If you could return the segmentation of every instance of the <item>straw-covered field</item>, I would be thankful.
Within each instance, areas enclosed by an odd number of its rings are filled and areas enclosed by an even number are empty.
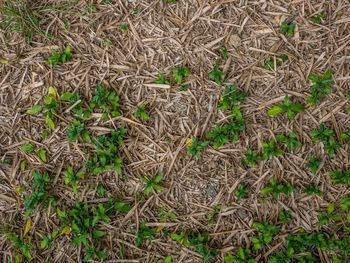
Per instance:
[[[349,165],[350,121],[350,2],[346,0],[94,0],[77,1],[1,0],[0,8],[0,262],[60,263],[65,262],[146,262],[150,263],[209,262],[247,263],[262,262],[277,263],[302,262],[350,262],[350,169]]]

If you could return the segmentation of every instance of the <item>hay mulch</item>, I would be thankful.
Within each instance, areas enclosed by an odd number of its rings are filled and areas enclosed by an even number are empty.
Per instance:
[[[318,212],[325,212],[330,203],[338,203],[350,193],[348,185],[330,183],[329,171],[338,170],[343,171],[349,168],[348,146],[345,142],[330,159],[321,142],[313,142],[308,132],[317,129],[323,121],[327,128],[334,129],[336,141],[350,126],[350,119],[345,110],[349,105],[345,95],[350,87],[350,5],[346,0],[316,1],[312,0],[278,1],[223,0],[179,1],[174,3],[163,1],[80,1],[63,12],[52,10],[46,14],[47,21],[42,26],[54,39],[35,36],[30,47],[21,34],[0,32],[0,58],[9,62],[0,64],[0,223],[13,233],[23,235],[26,223],[23,195],[30,195],[33,170],[51,173],[55,178],[49,194],[58,197],[57,206],[64,210],[74,206],[74,200],[95,204],[106,201],[108,197],[119,197],[133,207],[129,213],[116,213],[111,216],[111,222],[99,222],[99,229],[108,232],[99,245],[110,256],[103,262],[154,262],[172,254],[173,262],[202,262],[198,252],[177,243],[161,231],[156,233],[154,242],[146,241],[139,248],[135,247],[135,235],[131,229],[138,229],[143,220],[151,227],[164,226],[169,233],[178,233],[186,229],[209,233],[209,245],[222,253],[210,262],[223,262],[227,253],[236,254],[238,246],[251,247],[251,238],[257,234],[252,227],[253,222],[267,221],[281,228],[280,233],[261,251],[253,252],[253,257],[259,262],[267,262],[268,258],[285,249],[287,234],[295,234],[301,229],[310,232],[325,232],[338,238],[348,235],[339,228],[349,223],[344,220],[318,227]],[[40,133],[48,127],[42,115],[29,115],[25,112],[36,104],[42,104],[50,86],[54,87],[58,94],[76,91],[89,102],[99,83],[118,94],[122,116],[103,121],[99,112],[93,113],[85,123],[94,137],[123,126],[128,129],[118,153],[123,162],[122,175],[109,171],[97,176],[89,175],[78,181],[79,191],[75,196],[70,185],[65,185],[63,172],[70,165],[80,170],[88,156],[84,151],[84,143],[67,143],[67,125],[71,125],[74,114],[66,109],[67,103],[60,102],[57,128],[43,140]],[[221,70],[227,72],[224,76],[224,87],[236,83],[238,90],[246,92],[249,96],[240,104],[247,128],[239,134],[239,140],[216,149],[210,146],[201,152],[199,160],[187,155],[186,140],[194,136],[201,140],[218,125],[228,123],[228,112],[216,109],[224,89],[208,78],[219,57]],[[85,248],[70,246],[71,236],[62,234],[57,237],[57,247],[46,250],[40,249],[41,233],[58,231],[61,223],[55,209],[49,210],[39,206],[30,216],[32,227],[28,234],[31,238],[33,259],[29,262],[83,262]],[[303,146],[290,152],[280,143],[276,144],[286,153],[261,162],[254,168],[241,164],[248,148],[261,153],[262,143],[275,139],[276,134],[288,134],[292,131],[296,131]],[[329,69],[333,70],[332,94],[326,96],[318,106],[307,105],[305,101],[310,94],[311,83],[307,76],[325,72]],[[266,113],[273,105],[280,105],[285,95],[289,95],[292,101],[305,104],[306,109],[292,121],[284,114],[273,117]],[[280,183],[290,182],[297,190],[290,195],[282,195],[276,200],[270,195],[261,195],[260,190],[269,185],[272,176]],[[63,51],[68,44],[74,54],[70,62],[59,64],[54,68],[45,64],[53,49]],[[144,184],[139,178],[143,176],[151,177],[163,173],[162,191],[153,191],[149,197],[144,196]],[[182,65],[190,69],[190,75],[183,80],[190,87],[184,92],[174,81],[171,69]],[[10,241],[1,234],[0,245],[0,261],[6,262],[16,254]],[[22,152],[21,147],[28,142],[47,151],[48,162],[44,163],[34,154]],[[313,154],[324,162],[314,176],[305,165]],[[296,24],[294,37],[280,34],[282,22],[290,19]],[[269,57],[276,61],[284,53],[289,59],[271,70],[264,69],[265,60]],[[324,196],[308,196],[303,191],[306,184],[319,185]],[[233,192],[244,182],[248,183],[249,194],[239,202]],[[292,210],[292,221],[283,226],[278,219],[281,209]],[[318,250],[312,251],[323,262],[332,262],[333,252]],[[150,118],[146,120],[134,117],[137,107],[145,104]],[[178,217],[164,221],[158,215],[163,206]],[[155,85],[158,72],[162,72],[173,85]],[[52,1],[31,1],[32,8],[46,8],[56,3]],[[207,221],[211,208],[222,205],[212,224]],[[326,15],[321,24],[311,22],[310,18],[321,13]],[[100,183],[107,190],[103,198],[98,195],[96,187]],[[222,59],[219,43],[227,49],[227,60]],[[123,33],[119,28],[125,21],[130,28]],[[27,163],[25,170],[21,172],[20,164],[25,159]]]

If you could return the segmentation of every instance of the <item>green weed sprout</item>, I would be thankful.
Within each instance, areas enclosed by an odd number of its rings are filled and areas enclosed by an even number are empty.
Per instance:
[[[196,156],[198,160],[199,158],[200,160],[200,155],[199,157],[200,151],[201,151],[205,149],[209,144],[211,142],[207,141],[202,141],[204,142],[197,141],[196,137],[194,136],[193,135],[192,140],[188,145],[187,149],[188,153],[188,155],[192,156]]]
[[[276,135],[276,139],[281,142],[284,143],[286,143],[289,150],[289,151],[293,151],[294,148],[297,147],[299,148],[302,147],[302,143],[298,140],[295,138],[297,138],[297,134],[295,132],[291,132],[289,136],[289,137],[282,134],[280,135]]]
[[[208,74],[208,77],[213,80],[221,87],[223,83],[222,76],[223,76],[227,73],[225,72],[221,72],[218,65],[215,65],[213,71]]]
[[[145,110],[145,104],[144,104],[140,107],[137,106],[137,110],[134,115],[135,117],[139,117],[143,119],[148,119],[150,118],[147,114]]]
[[[145,176],[140,178],[142,182],[143,181],[146,185],[145,188],[145,192],[148,197],[152,190],[152,189],[161,191],[163,190],[161,186],[157,184],[163,179],[163,175],[156,175],[158,176],[148,178],[148,177]]]
[[[103,109],[104,113],[102,115],[101,119],[104,120],[108,119],[109,114],[112,118],[122,115],[121,114],[118,108],[119,106],[118,101],[119,103],[119,98],[115,92],[112,92],[105,90],[105,88],[99,84],[97,84],[97,90],[94,94],[93,98],[91,100],[90,107],[92,111],[97,106],[102,109]]]
[[[268,111],[268,115],[270,115],[274,116],[286,111],[289,119],[294,120],[295,118],[295,113],[298,113],[304,110],[304,106],[300,104],[296,103],[296,104],[291,103],[289,98],[287,94],[284,99],[284,105],[278,106],[274,106]]]
[[[271,225],[267,222],[257,223],[259,222],[254,222],[253,224],[253,228],[259,232],[259,238],[252,238],[251,240],[253,244],[253,251],[260,250],[263,248],[264,244],[267,244],[271,242],[274,235],[278,234],[280,230],[279,228],[273,225]]]
[[[308,133],[313,137],[312,140],[313,141],[317,141],[319,140],[325,144],[327,144],[328,139],[334,134],[334,131],[332,130],[326,129],[324,123],[321,123],[319,129],[317,130],[313,130]]]
[[[293,262],[290,260],[294,258],[294,250],[291,248],[290,248],[286,251],[286,255],[283,251],[281,251],[275,256],[271,257],[268,261],[268,263],[289,263]]]
[[[51,197],[48,197],[49,193],[49,187],[50,187],[52,183],[54,178],[49,176],[47,173],[43,175],[41,175],[39,171],[33,171],[33,177],[34,181],[32,185],[34,189],[34,190],[31,195],[31,197],[24,196],[24,207],[26,210],[25,217],[27,218],[34,210],[39,204],[43,205],[44,207],[48,207],[49,203],[49,202],[55,200]]]
[[[350,128],[349,127],[347,133],[341,133],[340,136],[341,139],[344,140],[350,141]],[[350,147],[350,142],[349,143],[349,149]]]
[[[70,108],[79,118],[84,120],[91,116],[91,112],[88,110],[83,108],[84,101],[81,97],[77,92],[71,93],[72,92],[67,92],[63,94],[62,95],[60,98],[61,101],[68,101],[67,109],[68,108]]]
[[[84,141],[90,142],[91,140],[89,135],[89,131],[84,128],[85,126],[85,124],[74,118],[73,120],[73,124],[72,126],[70,125],[67,126],[68,132],[68,142],[75,141],[73,140],[78,140],[79,136],[81,136]]]
[[[348,100],[348,103],[350,103],[350,93],[346,93],[346,96]],[[346,111],[349,115],[350,113],[350,107],[348,107]]]
[[[320,188],[320,186],[306,185],[305,186],[304,192],[308,195],[311,196],[309,195],[315,194],[319,196],[321,196],[324,194],[319,190]]]
[[[249,189],[248,191],[247,186],[248,184],[244,182],[244,183],[241,184],[238,190],[235,190],[234,193],[236,195],[237,199],[237,201],[239,201],[249,193]]]
[[[218,44],[220,49],[222,53],[222,57],[225,61],[227,57],[227,49],[222,46],[220,42],[219,44]]]
[[[263,189],[261,191],[262,194],[267,194],[272,193],[274,197],[277,201],[278,198],[278,195],[281,193],[288,195],[295,191],[297,189],[293,187],[292,187],[289,182],[285,185],[278,185],[274,179],[275,178],[271,178],[270,182],[272,186],[266,187]]]
[[[282,22],[281,26],[282,26],[281,34],[283,34],[287,33],[292,36],[294,36],[294,30],[296,26],[296,25],[292,23],[290,24],[289,24]]]
[[[283,224],[285,224],[290,221],[291,221],[291,211],[289,210],[281,210],[281,211],[279,215],[279,220],[281,220]]]
[[[177,219],[177,216],[172,212],[166,212],[165,214],[164,209],[165,209],[163,205],[161,208],[160,214],[159,212],[158,216],[163,218],[166,219],[170,217],[174,219]]]
[[[261,159],[264,160],[268,159],[270,156],[274,156],[283,155],[284,152],[283,151],[279,149],[275,149],[275,147],[274,140],[270,140],[270,142],[264,142],[262,143],[263,149],[262,155]]]
[[[206,138],[214,140],[214,146],[213,144],[214,149],[217,149],[230,141],[233,143],[238,140],[238,132],[243,130],[246,128],[245,127],[243,123],[238,121],[236,122],[231,121],[229,124],[225,124],[225,125],[221,127],[217,124],[216,129],[207,134],[206,133]]]
[[[65,183],[66,185],[70,184],[72,185],[74,194],[77,194],[77,188],[78,190],[77,181],[78,180],[83,178],[85,173],[83,171],[79,171],[79,172],[75,174],[72,166],[69,166],[67,171],[64,172],[65,178]]]
[[[328,206],[327,211],[327,213],[318,212],[319,218],[319,222],[316,224],[319,226],[323,226],[321,225],[327,224],[327,225],[331,222],[333,223],[338,220],[341,220],[342,218],[342,216],[341,215],[337,215],[333,214],[333,213],[335,209],[335,205],[336,204],[332,203]]]
[[[135,242],[135,246],[139,247],[142,243],[143,243],[144,239],[148,238],[151,241],[155,239],[154,234],[156,233],[157,229],[155,228],[151,228],[147,226],[146,227],[146,222],[141,222],[138,232],[137,233],[134,229],[132,232],[137,235],[136,241]]]
[[[230,110],[233,104],[241,102],[243,102],[244,99],[247,95],[247,93],[238,91],[236,89],[237,84],[233,84],[233,85],[225,87],[225,91],[223,95],[220,99],[220,104],[218,105],[218,109],[223,110]]]
[[[322,14],[319,14],[311,18],[311,21],[318,24],[321,24],[321,19],[324,19],[325,18],[325,14],[321,13]]]
[[[337,184],[345,184],[350,185],[350,170],[348,170],[344,173],[337,171],[329,171],[329,173],[332,178],[330,181]]]
[[[72,57],[72,55],[70,45],[67,45],[67,46],[64,52],[63,53],[59,53],[54,50],[52,50],[53,56],[50,56],[46,62],[47,65],[49,65],[51,64],[54,68],[59,62],[64,63],[70,61],[70,60]]]
[[[181,68],[173,68],[172,71],[174,75],[174,78],[177,83],[181,85],[184,77],[189,76],[190,72],[189,69],[183,66],[179,67]]]
[[[268,57],[265,61],[265,63],[264,68],[268,70],[274,70],[275,67],[274,60],[270,58],[272,57]],[[276,64],[279,65],[283,62],[287,61],[288,60],[288,56],[283,54],[279,57],[282,59],[276,59]]]
[[[326,150],[328,150],[328,154],[330,158],[332,157],[336,149],[340,148],[341,147],[341,143],[335,143],[335,140],[333,136],[331,137],[330,137],[327,143],[328,144],[325,144],[323,149]]]
[[[121,31],[124,32],[129,29],[128,25],[125,21],[120,27]]]
[[[251,149],[248,149],[247,152],[246,157],[247,158],[242,161],[242,164],[246,165],[251,164],[252,167],[255,168],[258,161],[262,160],[261,156],[259,156],[259,154],[254,152],[253,153]]]
[[[222,207],[222,205],[217,205],[217,206],[210,208],[212,209],[209,214],[208,217],[209,222],[212,224],[214,223],[214,219],[215,215],[217,215],[220,211]]]
[[[330,69],[324,74],[319,74],[322,76],[312,76],[312,75],[308,77],[314,84],[311,88],[311,94],[312,95],[307,98],[307,102],[311,104],[312,105],[318,105],[321,99],[327,94],[331,94],[331,87],[329,86],[332,82],[332,70]]]
[[[238,248],[237,256],[232,256],[234,255],[228,254],[228,255],[224,257],[225,262],[228,263],[256,263],[258,262],[254,259],[250,259],[247,257],[251,254],[251,250],[249,249],[244,249],[241,247]]]
[[[306,166],[308,168],[310,168],[312,173],[315,174],[316,174],[318,168],[322,163],[322,161],[321,160],[317,160],[315,156],[313,154],[309,160],[309,161]]]
[[[50,237],[46,236],[44,233],[40,232],[41,235],[43,239],[41,243],[41,244],[40,248],[43,249],[47,247],[47,249],[50,249],[52,244],[55,243],[55,239],[58,233],[57,231],[53,231]]]
[[[155,83],[160,84],[165,84],[170,85],[170,81],[166,80],[165,79],[163,73],[159,72],[158,73],[159,79],[155,80]]]
[[[14,243],[14,250],[15,250],[19,249],[24,256],[28,259],[32,259],[32,254],[31,256],[30,250],[33,248],[29,240],[26,239],[21,237],[18,237],[14,235],[7,234],[6,237],[8,239],[13,243]],[[20,262],[19,259],[18,262]]]

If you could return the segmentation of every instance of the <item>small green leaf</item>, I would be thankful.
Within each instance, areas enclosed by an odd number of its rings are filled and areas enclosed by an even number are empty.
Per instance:
[[[22,173],[25,169],[26,165],[26,160],[23,160],[20,165],[20,166]]]
[[[38,113],[42,110],[43,106],[39,105],[34,105],[32,108],[32,109],[27,110],[27,114],[29,114],[34,115]]]
[[[38,151],[38,155],[43,162],[47,162],[47,158],[46,155],[47,151],[43,149],[42,149]]]
[[[36,146],[29,143],[30,144],[26,144],[21,147],[22,151],[25,152],[33,152],[36,148]]]
[[[164,259],[163,263],[171,263],[172,259],[172,256],[168,256]]]
[[[63,94],[62,95],[60,98],[60,100],[64,101],[68,101],[73,95],[73,93],[69,92],[67,92]]]
[[[53,121],[52,120],[49,116],[48,114],[46,117],[46,122],[51,129],[54,130],[55,130],[55,126]]]
[[[92,237],[95,239],[99,238],[105,235],[105,232],[93,229],[92,232]]]
[[[279,114],[283,112],[285,110],[279,106],[274,106],[268,111],[268,115],[270,115],[274,116]]]

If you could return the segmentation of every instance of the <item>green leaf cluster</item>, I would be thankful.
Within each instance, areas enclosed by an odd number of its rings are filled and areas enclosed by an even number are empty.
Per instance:
[[[237,201],[239,201],[249,193],[249,189],[248,191],[247,186],[248,184],[244,182],[244,183],[241,184],[238,190],[235,190],[234,193],[237,198]]]
[[[317,159],[316,158],[314,155],[312,155],[309,160],[309,161],[306,166],[308,168],[310,168],[313,174],[316,174],[318,168],[322,163],[322,161]]]
[[[227,73],[225,72],[221,72],[218,65],[215,65],[213,71],[208,74],[208,77],[213,80],[221,87],[223,83],[223,81],[222,76],[223,76]]]
[[[196,156],[198,160],[199,158],[200,160],[200,155],[199,157],[200,151],[201,151],[205,149],[209,144],[211,142],[207,141],[197,141],[196,137],[194,135],[192,138],[191,144],[187,147],[188,155],[192,156]]]
[[[145,110],[145,105],[144,103],[141,107],[137,106],[137,111],[136,111],[134,116],[137,117],[139,117],[143,119],[148,119],[150,118],[147,114]]]
[[[287,33],[292,36],[294,36],[294,30],[296,26],[295,24],[291,23],[289,24],[282,22],[281,26],[282,26],[281,34],[283,34]]]
[[[183,78],[187,76],[189,76],[190,72],[189,69],[183,66],[179,67],[181,68],[173,68],[172,71],[174,75],[174,78],[177,83],[181,85],[183,81]]]
[[[247,257],[251,254],[251,250],[249,249],[244,249],[241,247],[238,248],[237,256],[232,256],[234,255],[228,254],[228,255],[224,257],[225,262],[228,263],[255,263],[258,262],[254,259],[250,259]]]
[[[77,194],[77,190],[78,188],[77,184],[77,180],[82,179],[84,176],[84,171],[80,171],[75,174],[72,166],[69,166],[67,170],[67,171],[64,172],[65,178],[65,183],[66,185],[70,184],[72,185],[74,194]]]
[[[279,114],[283,112],[287,112],[287,115],[289,119],[294,120],[295,118],[295,113],[298,113],[304,110],[304,106],[300,104],[296,103],[296,104],[291,103],[289,98],[287,94],[284,99],[284,105],[278,106],[274,106],[268,111],[268,115],[270,115],[274,116]]]
[[[152,190],[152,189],[162,191],[162,187],[159,185],[157,184],[163,179],[163,175],[159,174],[161,175],[154,176],[156,177],[151,177],[149,178],[145,176],[140,178],[142,182],[143,181],[146,184],[145,189],[145,193],[148,197]]]
[[[61,53],[56,52],[58,51],[52,50],[53,55],[49,57],[47,61],[46,62],[47,65],[49,65],[51,64],[54,68],[59,62],[64,63],[68,61],[72,58],[72,55],[70,45],[67,45],[66,49]]]
[[[89,142],[91,141],[90,137],[89,133],[90,134],[89,130],[85,129],[85,124],[74,118],[73,121],[73,125],[69,125],[67,126],[68,132],[68,142],[74,141],[77,140],[81,135],[82,140],[85,141]]]
[[[313,105],[318,105],[321,99],[327,94],[331,94],[331,88],[329,85],[333,82],[331,78],[332,78],[332,71],[330,68],[323,76],[323,77],[317,75],[317,76],[310,75],[309,78],[314,84],[311,88],[311,94],[312,95],[307,98],[307,102]]]
[[[343,184],[350,185],[350,170],[346,170],[344,173],[334,170],[336,171],[329,171],[330,176],[332,177],[330,181],[337,184]]]
[[[241,102],[243,102],[245,98],[247,95],[247,93],[239,91],[237,91],[236,86],[238,85],[234,84],[233,85],[225,87],[225,91],[220,100],[220,104],[218,105],[218,109],[223,110],[231,110],[231,107],[235,104]]]
[[[271,185],[272,186],[266,187],[263,189],[261,191],[262,194],[267,194],[272,193],[274,197],[277,201],[278,198],[278,195],[281,193],[288,195],[295,191],[297,189],[293,187],[292,187],[289,182],[285,185],[281,185],[277,184],[273,177],[270,181]]]
[[[103,113],[101,119],[104,120],[108,119],[108,116],[111,116],[113,118],[121,115],[121,114],[118,108],[119,106],[118,101],[119,103],[119,98],[116,94],[115,92],[107,91],[104,87],[99,84],[97,86],[97,90],[94,94],[93,99],[92,97],[90,105],[91,110],[94,110],[96,106],[102,109],[103,109]]]
[[[286,143],[289,150],[289,151],[293,151],[294,148],[297,147],[299,148],[302,147],[302,143],[298,140],[297,139],[297,134],[295,132],[291,132],[289,136],[286,136],[282,134],[280,135],[276,135],[276,139],[281,142],[284,143]]]
[[[261,222],[263,223],[255,222],[253,224],[253,228],[258,231],[258,238],[254,237],[250,239],[253,244],[253,250],[261,250],[265,244],[267,244],[271,242],[273,238],[273,236],[279,233],[280,229],[274,225],[270,225],[267,221]]]

